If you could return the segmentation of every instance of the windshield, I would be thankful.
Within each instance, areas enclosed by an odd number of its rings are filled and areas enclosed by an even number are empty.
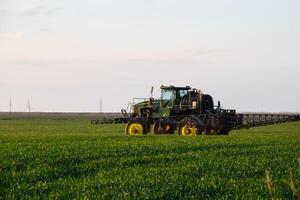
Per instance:
[[[188,90],[179,90],[179,97],[181,98],[188,93]]]
[[[169,100],[167,101],[175,99],[174,90],[162,90],[162,100]]]

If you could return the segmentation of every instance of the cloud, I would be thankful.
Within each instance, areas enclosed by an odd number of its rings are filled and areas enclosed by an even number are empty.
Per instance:
[[[20,40],[24,38],[25,37],[25,33],[21,32],[16,32],[12,33],[0,33],[0,39],[3,39],[11,41]]]
[[[25,34],[22,32],[17,32],[14,34],[14,38],[17,39],[21,39],[25,37]]]
[[[0,9],[0,16],[8,16],[9,14],[8,10],[1,8]]]
[[[195,56],[201,55],[214,54],[218,54],[229,53],[233,52],[233,50],[225,49],[209,49],[202,48],[198,49],[188,49],[184,51],[184,53],[189,54]]]
[[[53,14],[62,9],[62,7],[55,7],[51,8],[41,5],[33,7],[32,8],[26,9],[21,13],[21,15],[26,16],[36,17],[44,15],[49,15]]]
[[[40,15],[44,12],[42,11],[46,8],[43,6],[38,6],[34,7],[27,9],[22,12],[22,15],[32,16],[35,17]]]
[[[51,29],[47,28],[40,28],[40,31],[43,32],[51,32]]]

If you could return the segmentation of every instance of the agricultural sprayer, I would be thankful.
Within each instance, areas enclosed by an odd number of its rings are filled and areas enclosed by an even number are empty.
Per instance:
[[[180,135],[199,135],[203,134],[210,135],[227,135],[230,131],[234,129],[249,128],[268,124],[281,123],[300,120],[299,114],[283,113],[236,113],[236,110],[222,108],[220,102],[215,105],[213,99],[210,95],[204,93],[200,90],[189,87],[161,86],[161,97],[158,99],[151,98],[145,99],[140,99],[140,102],[135,103],[136,99],[130,105],[129,113],[122,109],[123,118],[110,119],[99,123],[127,123],[125,130],[126,135],[142,135],[151,132],[155,134],[172,134],[176,133]],[[100,122],[95,120],[91,123],[98,123]]]

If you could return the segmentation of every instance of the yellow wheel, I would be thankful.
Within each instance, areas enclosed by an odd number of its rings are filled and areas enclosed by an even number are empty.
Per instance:
[[[178,126],[178,134],[184,136],[189,136],[198,135],[202,134],[203,128],[204,127],[203,123],[199,120],[195,118],[192,118],[188,117],[181,120]]]
[[[180,135],[187,136],[197,135],[197,128],[195,127],[191,127],[188,125],[186,125],[180,128]]]
[[[129,135],[134,136],[143,135],[144,131],[143,125],[137,122],[131,122],[127,124],[125,131],[126,134]]]

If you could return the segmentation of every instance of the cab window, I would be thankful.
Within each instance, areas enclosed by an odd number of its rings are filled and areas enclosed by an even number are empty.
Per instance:
[[[187,94],[189,92],[186,90],[180,90],[179,93],[180,98],[181,98]]]
[[[170,101],[171,100],[175,99],[174,90],[162,90],[162,100]]]

